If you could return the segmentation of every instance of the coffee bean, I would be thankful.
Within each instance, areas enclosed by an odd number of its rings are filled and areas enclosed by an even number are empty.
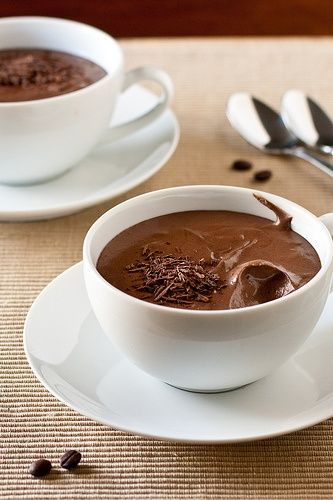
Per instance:
[[[29,468],[29,473],[34,476],[37,477],[42,477],[46,475],[51,471],[52,465],[50,461],[45,459],[39,459],[31,464]]]
[[[233,162],[232,167],[232,169],[239,171],[246,171],[251,169],[252,167],[252,163],[246,160],[241,160],[241,159]]]
[[[255,173],[253,179],[256,181],[262,182],[266,181],[271,178],[272,174],[273,173],[269,170],[262,170]]]
[[[61,457],[60,462],[60,466],[63,468],[67,469],[71,469],[77,466],[79,463],[81,459],[81,453],[80,453],[75,450],[69,450]]]

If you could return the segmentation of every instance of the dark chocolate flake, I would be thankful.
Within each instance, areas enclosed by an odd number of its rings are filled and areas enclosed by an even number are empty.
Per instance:
[[[126,270],[131,273],[140,273],[140,283],[135,288],[143,292],[149,293],[154,302],[165,303],[173,303],[190,305],[197,301],[206,303],[210,301],[213,292],[224,287],[218,275],[209,270],[202,259],[198,263],[192,260],[188,257],[176,257],[172,255],[162,255],[156,252],[149,252],[148,245],[143,248],[143,256],[144,260],[136,262],[127,266]]]
[[[72,77],[73,70],[71,66],[55,59],[42,60],[31,54],[25,56],[17,57],[9,56],[0,63],[0,85],[6,86],[25,87],[33,85],[64,84]]]

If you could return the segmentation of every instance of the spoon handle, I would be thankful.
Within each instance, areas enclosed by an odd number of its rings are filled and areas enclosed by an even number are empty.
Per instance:
[[[320,156],[313,152],[300,147],[299,147],[292,150],[292,154],[309,162],[324,172],[332,177],[333,177],[333,164],[320,157]]]

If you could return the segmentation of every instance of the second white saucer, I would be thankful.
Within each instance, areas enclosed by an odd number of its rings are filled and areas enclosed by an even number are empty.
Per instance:
[[[12,186],[0,185],[0,221],[26,221],[52,218],[70,214],[117,196],[133,188],[148,179],[162,167],[174,152],[179,140],[179,127],[175,115],[171,110],[167,110],[155,122],[124,139],[115,142],[107,146],[97,148],[79,164],[63,175],[48,182],[29,186]],[[120,96],[113,118],[112,123],[117,124],[134,118],[153,106],[156,102],[157,98],[154,94],[137,85],[132,87]]]
[[[144,373],[133,365],[117,351],[102,331],[91,310],[84,283],[81,263],[67,270],[48,285],[34,302],[27,316],[24,333],[25,350],[29,362],[38,379],[56,398],[85,416],[119,429],[155,438],[200,443],[225,443],[267,438],[298,430],[315,424],[333,416],[333,338],[331,333],[333,328],[333,293],[329,299],[323,314],[315,330],[299,352],[276,372],[262,380],[229,393],[211,394],[190,393],[169,386]]]

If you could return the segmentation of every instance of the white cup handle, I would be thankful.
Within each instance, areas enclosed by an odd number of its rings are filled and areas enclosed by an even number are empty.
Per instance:
[[[128,122],[109,128],[98,145],[104,145],[119,139],[136,131],[156,120],[163,112],[169,104],[173,94],[173,84],[171,79],[167,73],[162,70],[155,68],[146,66],[136,68],[127,72],[125,75],[121,91],[123,92],[131,86],[141,80],[150,80],[160,84],[163,90],[163,93],[155,106],[144,114]]]
[[[328,213],[319,217],[320,221],[326,226],[332,237],[333,239],[333,213]]]
[[[326,226],[332,237],[333,239],[333,213],[328,213],[319,217],[320,221]],[[333,282],[332,280],[331,287],[331,294],[333,291]]]

